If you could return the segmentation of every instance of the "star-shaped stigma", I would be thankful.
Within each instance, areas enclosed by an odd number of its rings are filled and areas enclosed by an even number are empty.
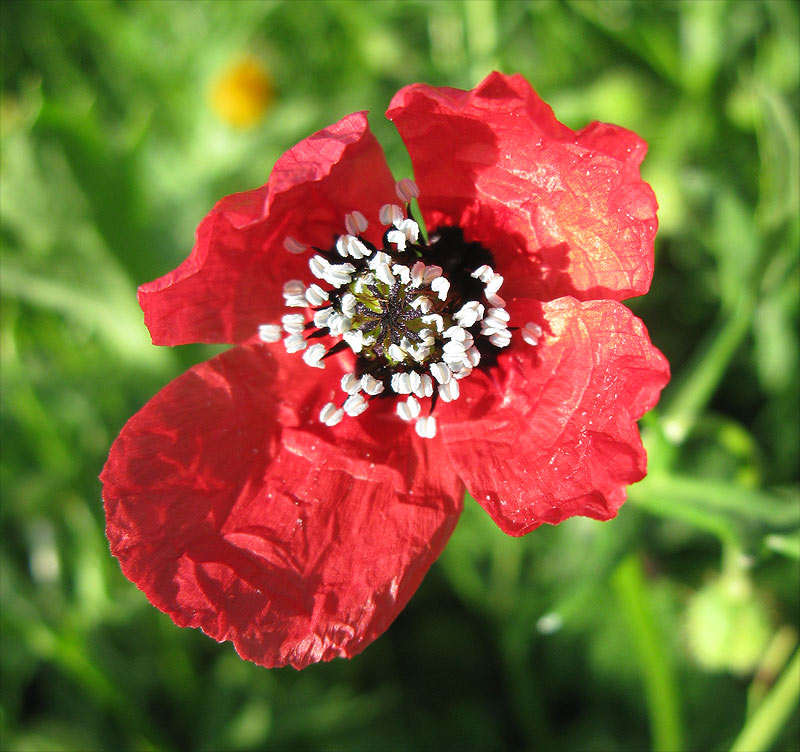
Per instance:
[[[415,344],[423,341],[417,332],[408,328],[407,322],[421,318],[421,312],[412,307],[408,302],[404,286],[399,282],[395,282],[390,288],[388,298],[384,296],[375,284],[366,285],[381,310],[377,311],[359,301],[356,305],[356,313],[365,321],[358,328],[365,334],[378,329],[377,338],[379,345],[386,347],[390,344],[399,345],[404,337]]]

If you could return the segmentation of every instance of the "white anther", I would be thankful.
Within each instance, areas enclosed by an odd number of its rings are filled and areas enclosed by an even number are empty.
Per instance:
[[[451,379],[452,374],[447,365],[443,362],[435,362],[430,367],[430,372],[439,384],[447,384]]]
[[[335,311],[328,316],[327,325],[332,335],[337,336],[342,335],[350,330],[352,323],[351,319]]]
[[[373,396],[382,393],[385,387],[383,382],[375,378],[369,374],[364,374],[361,378],[361,387],[366,394]]]
[[[423,275],[423,281],[425,284],[429,284],[435,279],[441,276],[443,271],[441,267],[437,265],[426,266]]]
[[[437,430],[436,418],[430,415],[425,417],[421,417],[417,419],[415,426],[416,433],[422,438],[426,438],[431,439],[435,437]]]
[[[343,333],[343,338],[355,353],[360,353],[365,344],[364,336],[362,331],[357,329],[358,330],[351,330]]]
[[[391,378],[391,387],[394,392],[398,394],[410,394],[411,392],[410,382],[408,373],[400,372],[398,373],[394,373]]]
[[[384,204],[379,211],[379,220],[384,225],[393,225],[402,220],[405,216],[402,208],[394,204]]]
[[[431,330],[427,328],[422,328],[418,333],[418,335],[422,340],[421,344],[423,344],[428,347],[432,347],[435,343],[435,339]]]
[[[336,242],[336,248],[339,255],[343,257],[350,256],[357,259],[360,259],[370,255],[370,250],[357,238],[350,234],[339,236]]]
[[[467,332],[466,333],[465,329],[459,326],[451,326],[443,332],[442,336],[446,339],[451,339],[462,342],[465,340]]]
[[[327,259],[319,255],[314,255],[309,261],[309,268],[314,276],[320,279],[324,279],[327,269],[331,266]]]
[[[396,183],[395,188],[398,198],[405,203],[409,203],[413,198],[417,198],[420,194],[419,188],[415,182],[408,178],[404,178]]]
[[[468,301],[453,315],[453,319],[462,327],[471,327],[482,318],[485,309],[483,305],[477,301]]]
[[[500,332],[496,332],[490,335],[489,338],[490,343],[498,347],[505,347],[509,345],[511,341],[511,333],[505,330]]]
[[[361,388],[361,380],[356,377],[354,373],[346,373],[341,380],[341,389],[345,392],[351,395],[357,393]]]
[[[429,397],[433,395],[433,382],[430,375],[426,374],[422,374],[419,378],[419,384],[414,388],[412,390],[415,395],[420,398]]]
[[[454,379],[460,380],[470,375],[473,371],[473,367],[468,361],[463,361],[458,367],[453,368],[453,375]]]
[[[463,341],[454,340],[450,340],[444,344],[442,353],[453,356],[458,355],[463,356],[466,349]]]
[[[421,317],[422,321],[427,324],[434,324],[438,332],[441,333],[444,328],[444,322],[442,316],[438,314],[426,314]]]
[[[482,333],[486,333],[487,330],[493,330],[498,331],[507,329],[507,321],[495,316],[486,316],[481,323],[481,329]]]
[[[358,211],[353,211],[345,216],[345,226],[349,234],[355,236],[366,230],[368,226],[368,222],[363,214]]]
[[[368,260],[368,266],[373,270],[377,269],[378,266],[383,265],[391,266],[393,262],[392,256],[382,251],[378,251]]]
[[[293,296],[285,298],[285,303],[286,307],[290,307],[304,308],[308,306],[307,300],[303,294],[299,296]]]
[[[407,353],[396,344],[391,344],[388,349],[388,356],[392,359],[397,362],[402,362],[406,359]]]
[[[510,315],[502,306],[497,308],[490,308],[486,313],[488,317],[493,317],[508,322],[510,319]]]
[[[292,334],[284,339],[284,343],[287,353],[294,353],[306,349],[307,343],[301,334]]]
[[[390,268],[395,276],[400,278],[401,282],[405,285],[409,284],[411,277],[409,269],[405,265],[399,264],[395,264]]]
[[[412,370],[409,374],[409,381],[411,392],[415,392],[419,387],[421,383],[421,378],[420,374]]]
[[[324,368],[325,364],[321,361],[326,352],[325,346],[319,343],[312,345],[303,353],[303,359],[309,367]]]
[[[492,306],[499,308],[504,308],[507,302],[501,297],[495,293],[486,293],[485,297],[488,303]]]
[[[283,245],[284,249],[293,254],[300,254],[304,252],[308,249],[307,245],[300,242],[288,235],[284,240]]]
[[[343,408],[345,413],[354,417],[364,412],[369,407],[369,403],[364,398],[361,394],[353,394],[344,401]]]
[[[504,281],[503,275],[496,274],[485,286],[485,292],[487,295],[497,293],[502,285]]]
[[[543,333],[542,327],[534,322],[527,322],[520,332],[523,339],[528,345],[534,346],[538,344],[539,339]]]
[[[280,341],[282,335],[281,326],[274,324],[263,324],[258,326],[258,335],[260,340],[266,343],[274,343]]]
[[[439,397],[445,402],[450,402],[458,398],[460,394],[460,389],[459,382],[454,378],[448,381],[447,383],[439,385],[438,390]]]
[[[320,412],[319,418],[321,422],[328,426],[334,426],[341,422],[344,415],[344,410],[331,403],[327,403]]]
[[[285,320],[282,327],[287,334],[302,334],[305,329],[305,322],[303,316],[292,316],[290,317],[284,317],[284,319],[289,318],[288,324]],[[299,322],[294,320],[299,318]]]
[[[419,345],[412,345],[405,349],[415,361],[422,364],[428,359],[431,350],[430,347]]]
[[[355,267],[351,264],[346,263],[342,264],[329,265],[324,272],[323,277],[328,283],[337,288],[339,288],[351,282],[351,276],[355,271]]]
[[[490,266],[484,264],[480,266],[471,273],[471,277],[478,279],[483,283],[486,284],[494,278],[495,273]]]
[[[283,297],[288,298],[294,296],[303,296],[306,288],[305,284],[299,280],[288,280],[283,287]]]
[[[437,293],[440,300],[446,300],[450,287],[450,283],[448,279],[440,276],[434,279],[431,283],[431,290]]]
[[[305,297],[309,304],[315,307],[320,305],[329,299],[329,295],[327,291],[323,290],[318,284],[311,284],[307,290],[306,289]]]
[[[404,402],[398,402],[396,407],[397,413],[403,420],[408,421],[413,420],[419,416],[421,409],[420,405],[416,398],[410,395]]]
[[[465,354],[466,356],[465,362],[468,363],[472,368],[477,367],[481,359],[481,355],[479,350],[476,347],[472,346],[467,349]]]
[[[428,313],[432,308],[432,304],[428,297],[423,295],[420,295],[414,299],[411,303],[411,307],[423,313]]]
[[[318,328],[323,328],[327,327],[329,318],[335,311],[331,306],[323,309],[316,311],[313,318],[314,325]]]
[[[396,282],[396,280],[388,264],[379,264],[375,270],[375,274],[379,281],[391,286]]]
[[[405,250],[407,238],[402,231],[395,229],[388,232],[386,238],[388,242],[396,245],[398,251],[401,252]]]
[[[352,318],[355,311],[357,300],[355,296],[351,293],[345,293],[341,299],[341,308],[343,315]]]
[[[419,225],[412,219],[403,219],[400,221],[395,223],[395,227],[404,234],[407,241],[411,243],[416,243],[419,237]]]
[[[424,282],[425,264],[421,261],[417,261],[411,268],[411,283],[413,287],[418,287]]]

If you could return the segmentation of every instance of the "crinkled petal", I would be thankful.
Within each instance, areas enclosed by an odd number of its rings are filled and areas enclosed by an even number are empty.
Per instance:
[[[345,233],[344,214],[359,209],[371,223],[364,236],[379,242],[383,229],[378,222],[379,206],[395,200],[394,183],[381,148],[369,129],[365,113],[355,113],[298,143],[278,160],[265,187],[223,198],[198,227],[195,247],[187,260],[172,272],[139,288],[139,300],[154,344],[173,345],[195,342],[238,343],[254,337],[259,324],[276,322],[283,311],[282,286],[289,279],[311,279],[308,267],[309,252],[295,255],[283,248],[287,236],[300,243],[328,248],[339,234]]]
[[[497,367],[489,371],[477,371],[461,381],[461,399],[440,406],[440,433],[468,490],[507,534],[522,535],[545,523],[554,524],[577,514],[603,520],[613,517],[625,499],[625,486],[644,478],[647,459],[634,421],[653,406],[669,377],[668,363],[651,343],[643,323],[617,301],[579,301],[563,298],[546,304],[516,299],[509,306],[514,324],[535,321],[545,330],[538,345],[530,347],[515,334],[513,345],[499,357]]]
[[[647,292],[653,273],[653,242],[657,226],[655,197],[649,186],[641,180],[639,169],[647,144],[627,129],[595,122],[577,133],[558,122],[549,108],[522,77],[493,73],[471,92],[416,84],[403,88],[394,98],[386,115],[394,121],[410,153],[421,194],[419,200],[428,229],[443,225],[462,226],[469,240],[478,241],[491,250],[507,281],[504,294],[549,300],[568,295],[581,300],[608,298],[618,300]]]
[[[342,398],[337,367],[310,369],[298,358],[257,346],[241,346],[197,366],[167,386],[127,423],[113,446],[102,476],[110,546],[126,575],[142,589],[150,601],[180,625],[198,627],[218,641],[231,640],[242,657],[266,666],[292,665],[298,668],[338,656],[352,657],[385,630],[407,602],[446,543],[460,513],[463,491],[440,441],[424,441],[392,414],[390,401],[376,400],[365,414],[330,428],[318,423],[319,408],[329,400]]]

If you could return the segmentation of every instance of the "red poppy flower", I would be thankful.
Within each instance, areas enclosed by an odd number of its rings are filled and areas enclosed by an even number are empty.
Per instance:
[[[637,169],[647,146],[633,132],[596,122],[576,133],[560,123],[523,78],[494,73],[471,92],[416,84],[399,91],[388,110],[410,152],[417,180],[395,182],[363,113],[355,113],[299,143],[279,159],[265,187],[222,199],[200,225],[192,255],[172,273],[140,288],[139,297],[155,345],[212,342],[238,345],[171,382],[125,425],[102,473],[108,537],[125,574],[179,625],[199,627],[218,641],[232,640],[241,656],[266,666],[296,666],[356,654],[385,630],[410,598],[456,526],[466,488],[506,533],[517,536],[575,515],[609,520],[624,501],[626,485],[644,477],[646,459],[634,421],[655,404],[668,376],[668,363],[650,343],[644,325],[617,301],[647,292],[652,273],[657,201]],[[410,215],[410,201],[417,196],[428,237]]]

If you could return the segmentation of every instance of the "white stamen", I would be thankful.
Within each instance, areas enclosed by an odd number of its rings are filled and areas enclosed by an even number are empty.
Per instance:
[[[494,278],[495,274],[491,267],[487,265],[481,265],[471,273],[471,277],[478,279],[483,283],[486,284]]]
[[[404,213],[402,208],[394,204],[384,204],[379,211],[379,220],[384,225],[393,225],[400,221],[404,218]]]
[[[447,384],[451,379],[452,374],[447,365],[443,362],[438,362],[430,365],[430,372],[439,384]]]
[[[284,321],[283,326],[284,331],[288,334],[302,334],[305,329],[305,321],[302,315],[283,316]]]
[[[261,341],[268,343],[274,343],[280,341],[282,335],[281,326],[274,324],[263,324],[258,326],[258,335]]]
[[[293,254],[300,254],[304,252],[308,249],[307,245],[300,242],[288,235],[284,240],[283,245],[284,249]]]
[[[414,388],[412,390],[415,395],[420,398],[428,397],[432,396],[433,390],[433,382],[429,374],[422,374],[419,378],[419,384]]]
[[[441,301],[445,301],[449,292],[450,284],[449,280],[441,276],[434,279],[431,283],[431,290],[437,293]]]
[[[331,427],[337,425],[342,419],[344,415],[344,410],[329,402],[322,409],[319,416],[320,421],[326,425]]]
[[[320,279],[324,279],[327,269],[331,266],[327,259],[319,255],[314,255],[309,261],[309,268],[314,276]]]
[[[361,387],[366,394],[373,396],[382,393],[385,387],[383,382],[374,378],[369,374],[364,374],[361,378]]]
[[[355,271],[355,267],[351,264],[345,263],[343,264],[328,265],[323,274],[323,278],[334,287],[339,288],[351,282],[351,276]]]
[[[364,398],[361,394],[353,394],[344,401],[343,408],[345,413],[351,416],[356,416],[364,412],[369,407],[369,403]]]
[[[395,223],[395,227],[405,235],[407,241],[411,243],[416,243],[419,237],[419,225],[414,220],[407,218]]]
[[[341,380],[341,387],[343,391],[351,395],[357,393],[361,388],[361,380],[356,377],[354,373],[346,373]]]
[[[468,361],[463,361],[457,368],[453,368],[453,377],[458,380],[460,380],[470,375],[473,371],[473,367]]]
[[[401,282],[405,285],[408,285],[411,279],[410,271],[407,266],[399,264],[392,265],[392,271],[395,276],[400,278]]]
[[[331,306],[323,309],[316,311],[313,318],[314,324],[317,328],[323,328],[327,327],[329,318],[335,311]]]
[[[450,402],[458,398],[460,394],[460,388],[458,380],[454,379],[450,379],[447,383],[439,385],[438,389],[439,397],[445,402]]]
[[[396,344],[391,344],[388,349],[388,354],[390,358],[397,362],[403,362],[406,358],[407,353],[403,350]]]
[[[481,356],[480,351],[476,347],[472,346],[467,349],[466,353],[466,358],[465,362],[469,364],[472,368],[477,367],[480,362]]]
[[[355,296],[351,293],[345,293],[341,299],[341,305],[342,313],[351,319],[355,311],[357,300]]]
[[[443,331],[444,325],[443,319],[441,315],[437,314],[428,314],[421,317],[422,321],[427,324],[435,324],[436,330],[440,333]]]
[[[485,309],[483,305],[477,301],[467,301],[453,316],[454,320],[463,327],[472,327],[476,322],[482,318]]]
[[[506,322],[510,321],[510,315],[502,306],[497,308],[491,308],[486,312],[488,316],[494,317],[502,320]]]
[[[379,264],[375,270],[375,274],[379,281],[391,286],[396,282],[396,279],[392,273],[388,264]]]
[[[303,350],[307,348],[307,343],[301,334],[292,334],[284,339],[284,343],[287,353],[294,353]]]
[[[534,346],[538,344],[539,339],[542,335],[543,332],[542,327],[534,322],[527,322],[520,332],[523,339],[528,345]]]
[[[396,245],[397,250],[401,252],[405,250],[407,240],[406,236],[402,231],[395,229],[388,232],[386,237],[388,242]]]
[[[504,281],[503,275],[496,274],[485,286],[485,292],[487,295],[497,293],[502,285]]]
[[[486,333],[487,330],[507,330],[507,321],[506,321],[494,316],[486,316],[481,323],[481,329],[482,333]]]
[[[443,271],[441,267],[437,265],[432,265],[430,266],[426,266],[423,276],[423,281],[425,284],[429,284],[435,279],[441,276]]]
[[[363,258],[371,254],[369,249],[357,238],[350,234],[340,236],[336,242],[337,251],[341,257],[345,257],[350,256],[357,259]]]
[[[421,417],[416,421],[415,428],[417,434],[422,438],[426,438],[431,439],[435,437],[437,430],[436,418],[430,415],[425,417]]]
[[[343,333],[343,338],[355,353],[360,353],[365,344],[364,336],[362,330],[351,330]]]
[[[320,361],[326,352],[325,346],[319,343],[317,343],[309,347],[303,354],[303,359],[310,367],[324,368],[325,364]]]
[[[305,296],[306,299],[311,306],[319,306],[330,298],[327,291],[323,290],[318,284],[311,284],[306,291]]]
[[[417,198],[420,194],[419,188],[415,182],[408,178],[404,178],[396,183],[395,188],[398,198],[405,203],[409,203],[413,198]]]
[[[419,345],[412,345],[405,349],[417,362],[421,364],[425,362],[430,354],[431,348],[427,346]]]
[[[463,342],[465,339],[467,333],[463,327],[457,326],[452,326],[443,332],[443,338],[450,339]]]
[[[328,318],[327,325],[332,335],[337,336],[342,335],[350,330],[352,323],[351,319],[335,311],[333,311]]]
[[[410,394],[412,390],[410,385],[409,374],[402,372],[394,373],[391,378],[391,387],[394,392],[398,394]]]
[[[417,261],[411,268],[411,280],[413,288],[419,287],[423,283],[425,270],[425,264],[421,261]]]
[[[398,402],[396,407],[397,413],[402,420],[409,421],[413,420],[419,416],[421,409],[420,405],[416,398],[412,396],[409,396],[406,401]]]
[[[303,296],[306,288],[305,284],[299,280],[288,280],[283,287],[283,297],[288,298],[294,296]]]
[[[415,392],[421,384],[421,378],[420,374],[412,370],[409,374],[409,381],[411,392]]]
[[[453,340],[448,340],[443,347],[443,353],[447,355],[459,356],[463,357],[465,353],[466,349],[463,341]]]
[[[492,306],[499,308],[504,308],[507,302],[501,297],[495,293],[486,293],[485,297],[487,301]]]
[[[358,211],[353,211],[345,216],[345,224],[347,231],[350,235],[356,236],[367,229],[368,223],[364,215]]]
[[[505,331],[493,333],[489,337],[489,342],[497,347],[505,347],[509,345],[511,341],[511,333],[507,330],[503,330]]]
[[[428,313],[432,308],[432,304],[428,297],[423,295],[420,295],[414,299],[411,303],[411,307],[424,313]]]

